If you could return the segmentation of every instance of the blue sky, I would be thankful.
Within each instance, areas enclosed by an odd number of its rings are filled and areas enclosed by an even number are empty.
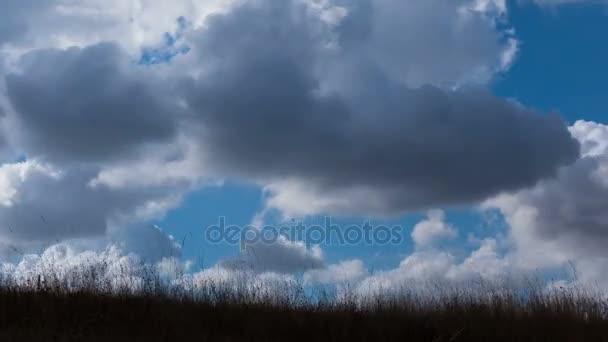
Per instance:
[[[570,5],[563,8],[548,11],[530,4],[512,4],[510,8],[510,22],[516,30],[522,45],[516,62],[508,72],[497,80],[493,87],[497,95],[514,98],[523,103],[547,111],[557,111],[570,121],[583,119],[605,122],[608,74],[608,69],[602,66],[608,57],[608,46],[603,43],[607,41],[608,24],[606,17],[606,10],[600,5]]]

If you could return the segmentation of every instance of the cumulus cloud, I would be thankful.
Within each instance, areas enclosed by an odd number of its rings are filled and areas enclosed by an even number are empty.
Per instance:
[[[569,129],[580,142],[582,149],[582,157],[573,165],[560,169],[557,178],[541,181],[536,187],[513,194],[500,196],[487,202],[485,206],[499,208],[510,226],[510,237],[514,243],[516,262],[531,268],[558,268],[570,262],[575,263],[582,281],[608,283],[608,279],[601,273],[608,256],[606,252],[608,217],[605,210],[608,198],[608,126],[601,124],[583,121],[578,121]]]
[[[170,256],[179,256],[181,252],[171,237],[146,222],[161,217],[169,209],[179,205],[182,193],[186,191],[186,187],[168,189],[164,186],[154,186],[143,188],[125,188],[121,190],[89,186],[90,179],[97,173],[97,169],[83,165],[71,168],[60,168],[34,160],[28,160],[20,163],[2,165],[0,169],[0,253],[4,260],[14,259],[28,253],[37,252],[51,245],[64,241],[78,242],[96,250],[108,244],[114,244],[125,250],[136,252],[144,259],[153,261]]]
[[[243,270],[259,272],[296,273],[314,269],[318,269],[325,266],[325,262],[322,249],[318,246],[307,247],[304,242],[296,241],[290,241],[281,235],[276,242],[270,243],[261,241],[247,244],[244,250],[239,258],[225,260],[220,263],[221,267],[234,270]]]
[[[457,248],[438,248],[431,244],[421,244],[416,235],[412,233],[412,238],[416,245],[415,250],[403,258],[397,267],[370,272],[361,260],[347,260],[333,264],[314,270],[309,270],[303,274],[303,280],[305,285],[317,285],[321,284],[335,286],[339,294],[345,291],[364,296],[390,293],[395,291],[408,290],[447,289],[451,286],[471,286],[480,281],[487,284],[494,283],[503,285],[519,281],[528,276],[533,276],[532,272],[514,262],[510,251],[507,247],[507,241],[501,241],[496,238],[485,238],[478,241],[470,252],[464,254]],[[433,230],[429,225],[441,225],[442,230],[449,229],[451,237],[457,235],[457,230],[449,223],[445,221],[444,213],[440,211],[431,211],[428,218],[420,222],[415,226]],[[441,285],[449,286],[442,289]]]
[[[413,240],[417,246],[423,247],[430,246],[439,241],[456,238],[458,233],[455,228],[445,222],[445,213],[441,210],[433,210],[428,212],[428,219],[415,225],[411,235]]]
[[[379,272],[363,279],[357,284],[356,292],[363,295],[374,295],[407,289],[416,289],[424,291],[430,283],[429,289],[441,284],[470,286],[481,280],[488,283],[502,283],[506,284],[526,274],[506,256],[500,250],[495,239],[485,239],[480,246],[463,259],[448,251],[432,249],[426,249],[414,252],[403,259],[397,268]]]
[[[327,213],[350,214],[389,214],[435,206],[474,202],[500,192],[532,185],[540,179],[554,175],[557,167],[573,162],[578,155],[578,146],[560,119],[541,115],[514,103],[497,98],[482,89],[464,87],[456,90],[448,90],[434,86],[412,88],[407,80],[395,79],[395,73],[348,44],[363,45],[375,38],[366,30],[357,37],[361,42],[353,43],[348,36],[314,17],[310,19],[293,1],[275,2],[256,1],[210,20],[208,28],[197,33],[192,48],[207,73],[184,84],[183,91],[190,108],[197,113],[202,128],[200,135],[210,161],[225,173],[269,184],[270,203],[293,214]],[[427,43],[405,41],[391,57],[408,62],[408,51],[416,51]],[[393,10],[398,13],[428,8],[419,2],[407,2],[417,5],[395,5]],[[476,12],[466,12],[463,22],[482,20]],[[484,38],[467,34],[467,42],[483,44]],[[307,207],[308,201],[292,202],[298,198],[312,199],[313,207]],[[468,72],[473,69],[456,61],[444,62],[454,63]],[[471,50],[463,45],[449,49],[458,51]],[[328,44],[333,34],[338,33],[335,44]],[[424,66],[416,66],[414,70],[425,70]],[[425,82],[435,83],[429,75]],[[495,30],[486,23],[485,30]],[[381,19],[367,18],[372,23]]]
[[[10,164],[3,164],[0,168],[0,202],[3,207],[11,207],[19,194],[19,188],[32,174],[40,174],[56,178],[60,176],[59,172],[53,170],[49,165],[45,165],[36,161],[23,161],[25,162]]]
[[[305,284],[355,284],[370,274],[362,261],[356,259],[354,260],[349,260],[330,265],[322,269],[310,270],[303,274],[303,280]]]
[[[179,120],[179,107],[167,95],[171,88],[161,88],[150,71],[144,73],[131,63],[126,55],[114,44],[99,44],[82,49],[74,48],[66,50],[38,50],[22,57],[21,72],[9,74],[6,79],[8,97],[17,113],[16,121],[23,135],[20,139],[27,155],[58,161],[92,161],[126,157],[135,148],[144,143],[167,142],[174,136]]]
[[[0,210],[0,227],[4,241],[14,248],[25,253],[63,240],[104,238],[126,249],[137,252],[141,257],[156,260],[166,256],[179,254],[170,238],[144,222],[162,217],[168,209],[178,206],[183,194],[199,185],[204,177],[194,152],[187,152],[179,128],[182,111],[170,93],[171,89],[155,72],[136,65],[120,47],[112,43],[103,43],[82,48],[36,50],[23,55],[17,67],[6,76],[7,112],[3,122],[15,154],[26,156],[26,162],[5,164],[2,168],[2,198],[5,205]],[[130,168],[132,172],[121,171]]]
[[[457,250],[437,249],[432,245],[421,243],[421,231],[438,231],[447,232],[449,225],[440,211],[430,213],[429,218],[418,223],[412,235],[413,242],[417,242],[417,249],[403,259],[397,268],[378,272],[361,279],[357,286],[358,293],[369,294],[398,290],[404,287],[445,282],[452,284],[469,284],[477,279],[492,282],[515,281],[551,272],[561,284],[598,287],[604,289],[608,284],[606,276],[608,256],[605,251],[607,222],[604,208],[608,185],[605,172],[608,168],[608,126],[594,122],[578,121],[568,128],[580,143],[583,157],[574,164],[561,168],[556,178],[544,180],[532,188],[498,196],[483,204],[484,209],[498,208],[506,220],[506,234],[473,241],[479,246],[462,258]],[[458,233],[452,226],[450,235]],[[430,228],[430,223],[434,223],[436,227]]]
[[[150,68],[136,64],[138,56],[125,40],[131,38],[130,33],[119,34],[95,29],[99,25],[108,24],[128,13],[118,4],[64,1],[30,2],[9,3],[9,10],[1,15],[16,18],[1,23],[20,32],[13,40],[0,41],[0,58],[5,64],[0,69],[3,79],[1,90],[2,140],[10,145],[10,149],[2,158],[4,163],[0,169],[1,202],[0,215],[0,237],[3,260],[12,259],[62,241],[98,241],[102,244],[113,243],[149,261],[180,254],[171,237],[145,222],[162,217],[167,210],[178,205],[184,193],[198,186],[203,177],[198,156],[179,130],[181,109],[167,79],[159,74],[162,68]],[[146,4],[145,16],[160,12],[153,2]],[[172,27],[176,22],[177,16],[170,19]],[[64,18],[65,22],[54,22],[55,18]],[[73,29],[86,22],[82,30]],[[162,39],[161,30],[154,39]],[[14,159],[26,159],[15,164]],[[127,167],[133,171],[125,174]]]
[[[506,9],[500,1],[473,1],[467,0],[445,1],[440,0],[414,1],[383,0],[379,1],[359,0],[334,1],[346,7],[349,13],[338,26],[339,40],[338,44],[349,52],[342,62],[360,62],[365,59],[372,63],[389,77],[415,87],[427,84],[442,86],[452,86],[467,82],[485,83],[497,73],[509,67],[517,47],[516,40],[506,31],[497,30],[495,26],[497,21],[501,21]],[[335,70],[328,69],[331,77],[342,78],[340,67]]]
[[[151,0],[5,0],[3,4],[0,28],[0,46],[4,43],[9,43],[18,50],[26,50],[55,47],[62,48],[73,46],[83,47],[107,41],[114,41],[130,52],[135,53],[143,47],[152,46],[161,42],[165,33],[174,31],[177,17],[188,16],[191,24],[195,27],[203,26],[207,16],[225,11],[241,0],[207,0],[202,2],[193,0],[176,0],[169,3],[161,3]]]
[[[147,201],[161,200],[165,199],[166,194],[164,189],[151,189],[117,192],[104,189],[93,189],[87,185],[89,179],[95,174],[95,170],[86,169],[51,172],[47,169],[29,166],[29,161],[17,167],[25,169],[22,177],[13,178],[14,183],[8,184],[7,189],[9,193],[15,188],[16,194],[12,195],[7,205],[0,208],[0,226],[4,235],[9,235],[13,239],[49,241],[59,240],[69,237],[78,237],[104,234],[108,223],[112,219],[119,220],[145,205]],[[6,172],[13,171],[7,167]]]
[[[418,246],[418,250],[404,258],[397,268],[376,273],[354,282],[362,293],[395,289],[408,284],[430,281],[466,282],[475,279],[498,280],[510,277],[534,276],[536,272],[557,271],[564,276],[563,282],[605,288],[608,284],[606,276],[608,257],[605,250],[606,239],[605,228],[608,224],[605,212],[608,185],[606,181],[608,166],[608,126],[594,122],[578,121],[568,128],[573,136],[580,142],[582,158],[573,164],[560,169],[556,178],[544,180],[534,187],[511,194],[503,194],[483,203],[486,209],[497,208],[505,216],[508,234],[474,241],[480,245],[462,260],[455,252],[443,249],[439,250],[424,241],[433,241],[441,235],[450,237],[458,233],[446,220],[441,211],[429,212],[429,218],[418,223],[411,237]],[[361,264],[346,262],[307,272],[307,279],[330,283],[340,283],[340,273],[349,274],[349,267]],[[427,233],[434,239],[425,240]]]

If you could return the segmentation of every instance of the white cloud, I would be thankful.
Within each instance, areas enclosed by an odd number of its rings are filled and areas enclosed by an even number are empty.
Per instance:
[[[483,84],[492,79],[495,73],[503,71],[510,63],[501,63],[505,56],[514,57],[508,31],[496,30],[496,21],[501,19],[505,9],[501,1],[485,1],[457,0],[453,1],[435,0],[418,1],[381,0],[368,2],[364,1],[355,1],[341,27],[342,47],[353,53],[340,60],[343,66],[337,65],[328,70],[330,79],[337,80],[344,77],[343,73],[350,63],[358,63],[370,59],[390,77],[414,87],[426,84],[442,86],[454,86],[470,82]]]
[[[303,276],[303,280],[305,284],[355,284],[370,274],[361,260],[354,259],[356,260],[349,260],[329,265],[326,268],[306,271]]]
[[[420,291],[447,290],[453,286],[465,288],[468,286],[472,286],[481,280],[488,283],[505,284],[513,279],[526,274],[498,251],[496,240],[488,239],[483,241],[479,249],[472,251],[468,256],[461,260],[449,251],[430,249],[414,252],[403,259],[397,268],[376,273],[362,280],[355,289],[357,293],[364,296],[403,291]]]
[[[111,189],[140,188],[159,186],[164,186],[168,184],[181,185],[188,184],[195,187],[210,183],[219,184],[217,175],[213,175],[205,163],[203,152],[189,137],[180,136],[174,143],[163,145],[154,145],[145,149],[140,157],[128,160],[122,160],[104,165],[95,178],[89,184],[92,188],[106,187]]]
[[[578,121],[569,129],[580,142],[582,149],[582,158],[572,165],[561,169],[556,177],[542,181],[535,187],[512,194],[506,194],[490,200],[484,206],[500,208],[510,228],[509,237],[514,244],[512,254],[514,263],[530,269],[552,269],[561,268],[572,262],[579,268],[579,281],[587,283],[597,282],[608,286],[608,279],[602,271],[607,257],[605,246],[608,241],[608,234],[605,228],[608,226],[608,216],[605,209],[608,203],[608,126],[592,122]]]
[[[133,53],[138,53],[140,48],[147,46],[153,46],[161,42],[165,33],[175,31],[178,18],[184,16],[195,27],[203,26],[206,18],[211,14],[226,12],[237,0],[208,0],[204,1],[186,0],[177,0],[169,2],[162,2],[151,0],[69,0],[17,1],[9,0],[9,9],[3,12],[3,26],[0,26],[0,45],[1,47],[3,29],[12,35],[8,36],[8,42],[20,51],[52,47],[64,48],[72,46],[84,47],[102,42],[112,41],[118,43],[124,48]]]
[[[457,265],[451,270],[450,276],[462,279],[474,279],[478,277],[485,279],[495,280],[516,275],[508,273],[521,268],[517,265],[513,265],[511,261],[506,257],[500,254],[497,241],[491,238],[482,240],[480,247],[469,255],[461,264]]]
[[[500,14],[507,14],[507,5],[506,0],[477,0],[473,6],[476,10],[486,12],[497,12]]]
[[[268,209],[279,209],[285,217],[300,217],[323,213],[346,214],[350,212],[382,212],[388,205],[385,198],[364,187],[351,187],[347,189],[338,189],[332,192],[317,189],[307,182],[294,179],[288,179],[275,182],[265,186],[265,192],[267,196],[266,205]]]
[[[0,168],[0,205],[10,208],[18,200],[19,191],[22,184],[25,183],[30,175],[38,173],[56,178],[60,177],[60,174],[47,165],[45,165],[34,160],[27,161],[11,164],[3,164]]]
[[[445,217],[445,213],[441,210],[432,210],[428,212],[428,219],[415,225],[412,234],[412,238],[418,247],[424,247],[431,246],[437,242],[443,240],[456,238],[459,235],[456,229],[444,221]]]

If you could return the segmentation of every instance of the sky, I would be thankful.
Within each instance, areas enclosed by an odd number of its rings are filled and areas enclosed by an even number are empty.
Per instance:
[[[608,288],[608,215],[608,124],[603,116],[607,113],[608,2],[585,0],[283,0],[179,0],[168,2],[145,0],[4,0],[0,18],[0,272],[22,277],[50,266],[64,270],[107,259],[117,265],[152,264],[161,270],[176,269],[197,279],[228,278],[245,269],[260,277],[299,279],[307,283],[350,284],[360,289],[392,287],[414,280],[462,281],[539,274],[563,282]],[[263,241],[264,234],[282,229],[285,234]],[[303,236],[289,235],[302,226]]]

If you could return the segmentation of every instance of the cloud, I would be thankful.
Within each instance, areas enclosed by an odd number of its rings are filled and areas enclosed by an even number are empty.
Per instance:
[[[608,4],[608,1],[604,0],[531,0],[534,2],[539,5],[544,6],[552,6],[565,5],[586,4]]]
[[[207,0],[203,2],[190,0],[176,0],[169,3],[162,3],[152,0],[5,0],[3,4],[3,11],[0,22],[0,47],[4,43],[10,43],[14,49],[27,51],[42,48],[65,48],[71,46],[83,47],[109,41],[114,41],[129,52],[136,53],[143,47],[152,46],[161,42],[166,32],[173,32],[176,25],[176,19],[181,16],[188,16],[190,23],[195,27],[203,26],[207,15],[227,11],[237,0]]]
[[[22,39],[29,29],[30,23],[40,18],[40,16],[50,9],[50,7],[53,2],[52,0],[5,0],[3,3],[3,10],[0,16],[0,47],[7,42],[12,42],[19,39]]]
[[[553,176],[558,167],[572,162],[578,157],[578,147],[559,118],[541,115],[512,102],[497,98],[482,89],[466,87],[450,90],[435,86],[410,87],[407,80],[394,78],[395,72],[349,44],[365,45],[375,37],[364,31],[355,37],[346,36],[317,18],[311,18],[292,2],[254,1],[225,15],[215,16],[206,29],[193,34],[192,56],[203,65],[204,75],[184,83],[182,92],[191,110],[196,113],[201,130],[200,137],[210,163],[226,174],[261,182],[269,186],[270,203],[290,214],[326,213],[347,214],[394,214],[436,206],[470,203],[484,199],[497,193],[533,185],[540,179]],[[425,41],[404,41],[398,52],[380,49],[396,60],[408,61],[408,52],[424,49]],[[411,7],[394,4],[395,13],[420,10],[423,15],[430,5],[412,2]],[[466,44],[485,44],[485,38],[470,34],[467,28],[466,43],[449,49],[470,50]],[[479,14],[471,12],[459,19],[457,7],[449,7],[459,20],[477,22]],[[473,68],[455,59],[445,61],[471,73]],[[308,201],[293,202],[299,198],[312,199],[313,207],[308,207]],[[495,29],[491,26],[483,26],[482,32]],[[432,76],[425,77],[426,82],[435,83]],[[356,43],[347,41],[356,38],[362,41]],[[432,65],[440,70],[442,63]],[[421,30],[429,29],[421,22]],[[414,70],[426,70],[422,65]]]
[[[11,207],[14,203],[15,199],[19,194],[19,188],[26,180],[31,175],[39,174],[56,178],[60,177],[60,173],[51,169],[53,168],[35,161],[23,161],[25,162],[10,164],[3,164],[0,168],[0,204],[4,207]]]
[[[479,279],[491,282],[502,282],[517,281],[550,271],[561,282],[579,286],[598,286],[604,289],[608,284],[606,275],[608,256],[605,251],[607,218],[604,211],[608,185],[606,171],[608,167],[608,126],[594,122],[578,121],[568,129],[580,143],[582,158],[571,165],[562,167],[555,178],[542,180],[532,188],[500,195],[484,203],[483,207],[487,209],[498,208],[506,220],[506,234],[499,232],[490,237],[471,240],[478,246],[462,258],[462,252],[435,248],[434,242],[444,238],[452,238],[459,232],[447,222],[443,211],[430,211],[427,219],[416,224],[411,238],[416,244],[416,251],[404,257],[397,268],[369,274],[360,260],[346,261],[307,271],[304,275],[305,282],[338,285],[345,282],[355,285],[358,292],[366,294],[398,290],[408,285],[443,282],[450,284],[466,284]]]
[[[273,272],[286,274],[303,272],[309,270],[322,268],[325,266],[325,262],[322,249],[318,246],[307,247],[304,242],[296,241],[291,241],[280,235],[278,241],[271,243],[259,242],[247,244],[245,249],[239,258],[235,259],[228,259],[220,262],[220,266],[227,269],[260,272]]]
[[[160,227],[142,223],[125,226],[109,226],[107,233],[109,244],[129,253],[134,253],[145,262],[152,263],[156,263],[168,258],[179,258],[181,255],[181,248],[171,235],[167,235]]]
[[[82,47],[38,49],[27,49],[10,68],[4,70],[2,127],[13,156],[6,157],[0,172],[3,206],[0,210],[0,237],[4,256],[34,252],[58,242],[78,239],[103,241],[115,244],[144,258],[153,260],[180,254],[172,239],[146,222],[162,217],[169,209],[179,205],[184,193],[200,186],[205,179],[194,147],[185,140],[179,128],[183,111],[171,91],[171,87],[159,68],[150,68],[136,64],[132,55],[117,43],[102,42]],[[14,159],[26,159],[16,164]]]
[[[0,218],[2,229],[5,234],[11,229],[11,235],[15,238],[27,240],[52,240],[65,238],[71,235],[75,237],[93,234],[104,234],[106,227],[106,221],[111,214],[119,215],[121,211],[127,212],[134,209],[139,203],[141,193],[132,192],[114,193],[103,189],[95,190],[87,186],[87,182],[91,175],[91,170],[75,170],[65,171],[58,174],[48,173],[43,169],[33,168],[22,178],[17,180],[17,184],[10,185],[19,192],[10,200],[10,205],[0,208],[1,213]]]
[[[135,158],[104,163],[96,177],[90,181],[89,185],[94,188],[104,187],[116,190],[128,188],[133,189],[163,186],[167,188],[182,188],[186,186],[196,188],[211,184],[216,185],[222,182],[217,180],[217,175],[212,174],[209,167],[205,165],[205,158],[200,146],[189,138],[180,135],[172,143],[161,146],[153,145],[142,148],[141,153]]]
[[[55,161],[94,161],[128,157],[130,152],[142,144],[168,142],[174,137],[179,122],[180,109],[167,94],[171,89],[161,88],[159,82],[150,71],[144,72],[129,62],[129,58],[114,44],[99,44],[82,49],[74,48],[66,50],[38,50],[22,57],[22,72],[9,74],[6,79],[8,97],[17,113],[17,121],[22,135],[20,139],[27,155]]]
[[[428,212],[428,220],[422,221],[415,225],[411,235],[413,240],[417,246],[422,247],[430,246],[439,241],[457,237],[458,231],[444,221],[445,217],[445,213],[441,210],[432,210]]]
[[[386,75],[414,87],[429,84],[440,86],[452,86],[469,82],[484,83],[493,78],[495,74],[508,68],[515,56],[513,49],[517,49],[517,42],[507,31],[497,30],[496,24],[503,21],[506,9],[500,1],[473,1],[467,0],[445,1],[441,0],[413,1],[383,0],[379,1],[359,0],[345,0],[333,2],[346,7],[348,14],[338,26],[339,41],[340,47],[349,52],[342,62],[359,62],[372,63]],[[331,77],[341,78],[342,69],[338,66],[335,70],[327,69]]]
[[[330,265],[322,269],[310,270],[304,273],[303,278],[304,283],[309,285],[322,284],[328,284],[332,285],[339,284],[357,284],[359,281],[368,276],[368,271],[362,261],[357,259],[353,260],[349,260]]]
[[[512,194],[503,195],[488,201],[485,207],[495,207],[500,209],[510,227],[510,237],[514,243],[516,262],[530,268],[560,268],[572,261],[578,269],[581,281],[608,284],[608,279],[601,272],[608,258],[605,247],[608,242],[608,218],[605,209],[608,204],[608,130],[608,126],[594,122],[578,121],[569,129],[580,142],[582,149],[582,158],[572,165],[561,169],[556,178],[542,181],[535,187]]]
[[[67,168],[60,168],[34,160],[28,160],[23,162],[3,165],[0,169],[0,254],[7,260],[21,255],[39,251],[51,245],[64,241],[98,241],[102,245],[112,243],[129,252],[137,252],[143,259],[158,260],[167,256],[176,256],[181,253],[170,237],[145,222],[162,217],[167,210],[180,204],[182,194],[187,188],[182,186],[178,188],[161,186],[141,188],[110,189],[106,187],[90,187],[89,182],[98,173],[96,168],[83,165]],[[99,249],[97,242],[90,248]]]
[[[414,252],[403,259],[397,268],[378,272],[363,279],[356,285],[356,293],[365,296],[392,293],[406,290],[421,291],[431,291],[438,289],[447,289],[453,286],[459,286],[470,287],[480,280],[487,283],[506,284],[510,281],[516,281],[527,274],[522,271],[505,256],[500,252],[496,240],[492,239],[486,239],[481,244],[479,248],[473,251],[462,260],[450,252],[433,249],[427,249]],[[449,287],[441,288],[442,284]]]

